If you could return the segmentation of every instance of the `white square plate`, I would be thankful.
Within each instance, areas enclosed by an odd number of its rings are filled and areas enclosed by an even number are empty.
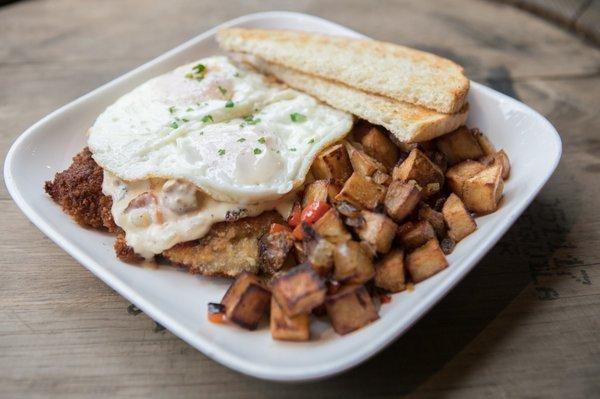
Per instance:
[[[479,229],[460,243],[449,257],[450,267],[416,286],[415,291],[395,294],[391,303],[381,307],[381,319],[360,330],[345,336],[338,336],[323,322],[315,323],[314,330],[318,338],[305,344],[272,341],[268,329],[250,332],[234,327],[211,324],[206,319],[206,303],[220,299],[228,284],[227,280],[193,276],[169,267],[153,270],[122,263],[116,259],[112,246],[115,237],[97,231],[83,229],[69,219],[43,191],[43,183],[70,164],[71,157],[85,146],[85,132],[99,114],[119,97],[148,79],[183,64],[220,52],[213,37],[219,29],[228,26],[298,29],[359,37],[358,33],[323,19],[302,14],[283,12],[270,12],[249,15],[233,20],[204,33],[138,68],[87,94],[47,116],[23,133],[11,147],[5,163],[4,174],[7,187],[14,200],[31,221],[56,243],[102,280],[172,332],[218,362],[246,374],[265,379],[288,381],[316,379],[343,371],[367,359],[402,334],[463,278],[500,238],[530,203],[554,171],[561,154],[561,141],[555,129],[544,117],[522,103],[476,83],[472,83],[469,98],[471,106],[469,125],[481,128],[495,145],[508,153],[513,167],[510,178],[506,183],[503,204],[497,212],[477,219]]]

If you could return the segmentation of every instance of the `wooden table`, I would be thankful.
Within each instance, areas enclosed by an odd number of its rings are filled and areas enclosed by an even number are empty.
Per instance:
[[[561,133],[565,151],[557,172],[529,209],[476,269],[410,331],[384,351],[350,372],[319,382],[297,385],[276,384],[242,376],[212,361],[141,314],[33,227],[10,200],[4,185],[0,185],[0,303],[0,397],[178,396],[229,397],[339,397],[445,396],[450,397],[598,397],[600,393],[600,185],[600,51],[559,28],[526,12],[496,3],[469,0],[429,2],[299,0],[278,2],[188,1],[92,1],[58,0],[18,2],[0,9],[0,149],[4,155],[15,138],[30,125],[49,112],[226,19],[260,10],[287,9],[319,15],[378,38],[436,52],[462,63],[472,78],[528,103],[548,117]]]

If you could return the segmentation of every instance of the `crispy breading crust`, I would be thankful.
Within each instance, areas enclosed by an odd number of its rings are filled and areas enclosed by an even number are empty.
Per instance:
[[[185,267],[193,274],[213,275],[234,277],[243,272],[257,273],[261,272],[258,240],[266,233],[272,223],[280,223],[284,220],[276,211],[270,211],[255,217],[241,219],[235,222],[222,222],[214,225],[206,236],[198,240],[178,244],[162,253],[163,257],[180,266]]]

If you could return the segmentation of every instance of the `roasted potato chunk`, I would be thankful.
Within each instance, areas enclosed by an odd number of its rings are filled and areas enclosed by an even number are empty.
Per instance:
[[[479,214],[485,214],[493,212],[497,210],[504,186],[502,178],[502,165],[497,165],[488,167],[470,178],[463,184],[463,202],[468,209]]]
[[[423,196],[428,197],[438,192],[442,187],[444,180],[444,175],[440,168],[434,163],[418,149],[413,149],[405,160],[399,165],[394,168],[392,176],[393,179],[403,181],[415,180],[423,189]]]
[[[476,129],[471,129],[472,134],[474,135],[481,148],[485,155],[490,155],[495,153],[496,151],[495,147],[491,142],[480,130],[475,128]]]
[[[400,154],[400,150],[389,138],[389,137],[378,128],[373,126],[365,131],[360,138],[360,142],[362,145],[365,152],[370,156],[383,164],[390,171],[398,161]]]
[[[477,139],[471,131],[466,126],[462,126],[454,131],[436,139],[436,143],[438,148],[446,157],[449,164],[452,165],[467,159],[476,159],[485,155]]]
[[[404,251],[401,249],[393,249],[379,262],[375,265],[375,271],[376,271],[374,280],[376,286],[391,292],[398,292],[403,291],[406,287],[406,282],[404,260]]]
[[[387,168],[380,162],[368,155],[362,150],[356,147],[350,143],[346,142],[346,148],[349,155],[352,166],[355,172],[357,172],[366,177],[372,177],[376,171],[387,173]]]
[[[332,180],[339,184],[343,184],[352,174],[353,170],[346,150],[343,144],[337,144],[327,149],[317,157],[313,163],[311,170],[315,178],[318,179]]]
[[[425,244],[407,255],[406,260],[406,267],[413,281],[416,283],[420,282],[428,278],[442,270],[448,266],[448,264],[444,254],[438,243],[437,239],[431,239]]]
[[[322,237],[335,244],[351,239],[351,235],[346,229],[337,211],[333,208],[329,210],[320,218],[315,222],[313,226],[316,232]]]
[[[319,238],[317,239],[308,241],[304,243],[305,252],[307,256],[307,260],[313,268],[319,275],[324,276],[330,273],[333,268],[333,257],[335,250],[335,245],[323,238]]]
[[[477,226],[475,221],[471,216],[458,196],[452,193],[447,199],[442,208],[442,213],[448,227],[448,235],[453,241],[458,242],[471,233],[476,230]]]
[[[412,212],[421,199],[422,197],[421,189],[414,180],[406,182],[395,180],[389,186],[384,201],[384,207],[386,212],[391,218],[397,222],[401,221]]]
[[[377,253],[383,254],[389,251],[397,230],[397,225],[388,217],[383,214],[364,210],[362,210],[361,215],[365,222],[361,226],[354,228],[361,240],[365,241],[373,247]]]
[[[273,277],[271,281],[271,289],[274,297],[282,308],[286,315],[291,316],[295,316],[308,313],[314,308],[322,304],[325,298],[327,289],[324,281],[309,264],[303,264],[281,273]]]
[[[273,274],[282,269],[286,263],[289,254],[294,244],[294,239],[289,231],[282,231],[275,233],[268,233],[263,235],[259,240],[259,250],[261,267],[267,274]]]
[[[425,220],[429,222],[433,228],[437,236],[441,238],[445,235],[446,231],[446,227],[444,218],[442,213],[437,211],[426,205],[420,208],[418,212],[418,220]]]
[[[334,277],[337,281],[361,284],[373,278],[375,272],[372,261],[370,257],[359,243],[355,241],[347,241],[337,245],[334,254]]]
[[[306,207],[310,203],[317,201],[327,202],[329,200],[333,200],[340,190],[338,186],[331,182],[327,180],[316,180],[305,187],[302,203],[302,208]]]
[[[343,335],[359,329],[373,321],[377,320],[379,317],[372,300],[367,290],[361,285],[350,285],[342,288],[335,294],[328,297],[324,302],[334,330],[338,334]]]
[[[278,340],[295,341],[308,341],[310,337],[310,317],[308,313],[298,315],[293,317],[287,316],[275,298],[271,298],[270,325],[270,331],[273,338]]]
[[[466,160],[449,168],[446,173],[446,180],[452,192],[453,192],[462,198],[463,194],[463,187],[466,180],[485,169],[485,165],[477,161],[471,160]]]
[[[398,234],[399,239],[405,248],[410,249],[418,247],[423,245],[431,239],[435,238],[436,236],[435,232],[431,224],[425,220],[414,222],[408,222],[399,227]]]
[[[501,165],[502,169],[502,179],[506,180],[510,174],[510,162],[508,157],[504,150],[497,151],[498,152],[484,156],[479,160],[483,165],[488,166]]]
[[[342,189],[335,199],[338,201],[346,201],[351,203],[358,207],[372,210],[381,203],[385,195],[385,187],[374,182],[370,179],[363,176],[355,171],[345,183]]]
[[[256,329],[263,316],[267,313],[269,306],[271,294],[256,275],[245,272],[238,276],[228,289],[220,303],[225,306],[225,313],[228,320],[244,328],[251,330]]]
[[[388,174],[378,170],[376,171],[375,171],[372,177],[372,179],[375,183],[387,186],[391,183],[391,176]]]

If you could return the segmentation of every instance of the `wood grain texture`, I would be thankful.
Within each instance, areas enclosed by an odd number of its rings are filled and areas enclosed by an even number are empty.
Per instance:
[[[599,397],[600,389],[600,216],[598,210],[600,159],[600,97],[600,52],[567,32],[510,6],[471,0],[431,2],[409,1],[296,1],[171,1],[167,2],[54,0],[19,2],[0,8],[0,152],[3,156],[20,132],[51,111],[220,22],[250,12],[275,9],[295,10],[322,16],[380,39],[396,42],[443,54],[464,65],[471,77],[526,102],[547,116],[562,134],[564,156],[552,180],[504,238],[454,290],[406,334],[381,353],[348,373],[315,383],[286,385],[264,382],[240,375],[210,360],[156,324],[88,272],[30,224],[11,201],[4,186],[0,184],[0,248],[4,255],[0,260],[0,397],[205,397],[209,398],[304,397],[397,397],[404,394],[416,397]]]

